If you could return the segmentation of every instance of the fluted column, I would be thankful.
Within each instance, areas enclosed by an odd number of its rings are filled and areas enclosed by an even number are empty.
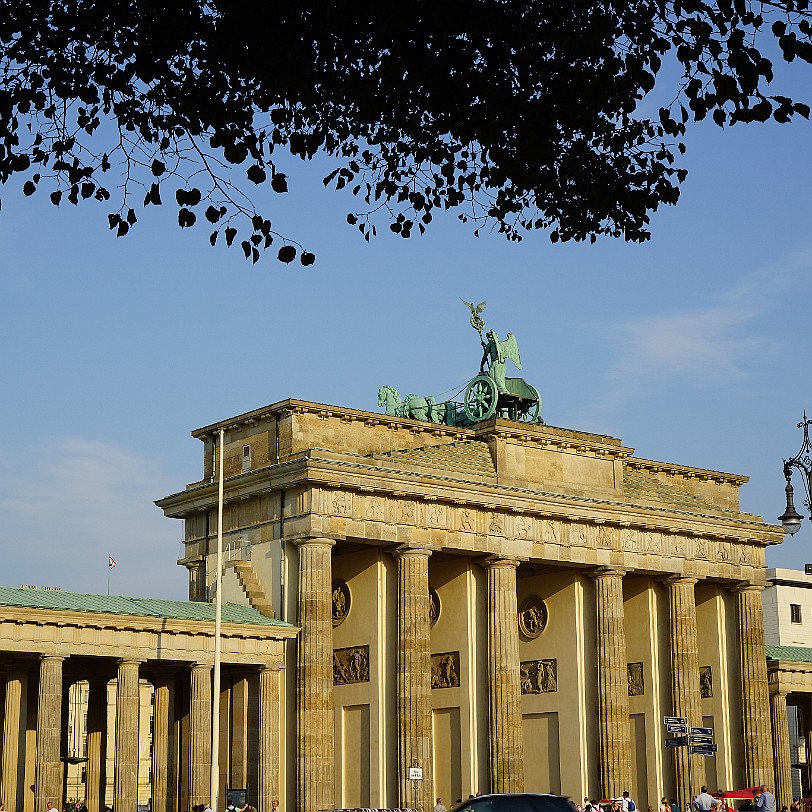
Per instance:
[[[25,748],[24,732],[27,709],[27,689],[28,667],[27,662],[13,661],[6,661],[5,698],[2,747],[2,783],[0,789],[6,809],[12,812],[18,808],[18,799],[23,800],[21,791],[24,780]]]
[[[154,685],[153,731],[152,812],[174,812],[176,804],[170,801],[170,789],[173,785],[174,755],[173,739],[174,699],[174,671],[167,668],[160,668],[155,670]]]
[[[301,812],[313,812],[334,807],[334,722],[333,707],[331,551],[335,541],[325,538],[311,538],[299,542],[298,621],[301,631],[298,644],[297,685],[298,716],[297,721],[298,768],[297,775],[297,809]]]
[[[597,647],[598,729],[601,789],[603,797],[619,797],[630,785],[631,768],[628,693],[628,675],[624,621],[623,586],[622,581],[625,571],[611,568],[602,568],[592,573],[595,584]]]
[[[488,642],[489,728],[490,771],[490,787],[492,792],[523,792],[524,779],[519,648],[516,585],[517,560],[495,559],[487,563]]]
[[[273,798],[279,798],[280,758],[280,748],[281,734],[279,722],[280,716],[280,702],[279,671],[271,668],[261,668],[259,674],[259,713],[258,772],[258,810],[271,810]]]
[[[105,677],[91,677],[88,682],[87,739],[86,802],[89,812],[103,812],[105,804],[107,744],[107,698],[109,680]]]
[[[118,662],[116,696],[115,763],[115,798],[114,805],[117,812],[135,812],[138,804],[139,732],[140,699],[139,684],[139,670],[140,662],[136,660],[122,660]]]
[[[210,802],[211,777],[212,695],[212,667],[207,664],[195,663],[191,668],[190,701],[189,734],[189,769],[189,805],[193,806]]]
[[[740,686],[743,726],[744,764],[744,786],[752,786],[770,783],[774,775],[766,662],[762,608],[762,585],[744,584],[736,588],[740,674]]]
[[[61,754],[62,716],[62,668],[64,658],[59,656],[41,656],[40,663],[36,747],[35,812],[45,812],[47,802],[51,801],[57,809],[62,809],[63,768],[60,758]]]
[[[423,770],[423,779],[418,785],[417,807],[427,812],[433,808],[432,727],[430,635],[428,564],[430,550],[407,548],[396,552],[398,571],[398,602],[397,611],[398,633],[397,672],[398,750],[399,806],[410,807],[414,805],[412,782],[408,780],[408,769],[416,761]]]
[[[669,645],[671,668],[672,706],[673,716],[687,718],[691,726],[700,727],[702,722],[700,698],[698,649],[696,619],[695,590],[697,579],[679,576],[667,580],[669,603]],[[697,788],[705,783],[705,763],[703,757],[690,756],[687,748],[674,748],[675,786],[681,809],[690,801]]]
[[[793,795],[791,773],[791,761],[787,704],[787,693],[783,691],[778,691],[770,695],[770,705],[772,725],[773,749],[775,764],[775,795],[777,800],[776,804],[779,809],[784,805],[789,806],[793,800]]]

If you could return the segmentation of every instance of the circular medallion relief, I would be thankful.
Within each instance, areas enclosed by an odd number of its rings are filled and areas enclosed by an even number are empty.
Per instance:
[[[351,604],[351,596],[348,586],[344,580],[335,580],[332,584],[332,620],[333,626],[338,626],[344,621],[349,613]]]
[[[429,615],[430,627],[433,628],[439,618],[441,609],[440,600],[438,594],[434,589],[430,588],[429,591]]]
[[[524,601],[521,606],[519,612],[518,619],[520,631],[528,638],[533,639],[537,638],[545,629],[548,621],[548,611],[545,603],[539,596],[531,596]]]

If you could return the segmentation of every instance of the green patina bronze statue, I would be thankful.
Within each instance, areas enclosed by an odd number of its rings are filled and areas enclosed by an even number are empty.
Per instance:
[[[402,399],[397,390],[390,386],[382,386],[378,392],[378,405],[384,408],[386,414],[418,420],[453,425],[466,426],[496,417],[527,423],[540,423],[541,399],[536,389],[522,379],[506,377],[506,363],[509,359],[518,369],[522,369],[517,340],[511,332],[501,341],[494,330],[489,330],[483,339],[482,334],[485,324],[481,314],[486,306],[485,300],[477,305],[462,300],[471,312],[470,323],[479,335],[483,352],[479,373],[468,383],[461,403],[450,400],[439,402],[432,396],[422,397],[411,394]]]

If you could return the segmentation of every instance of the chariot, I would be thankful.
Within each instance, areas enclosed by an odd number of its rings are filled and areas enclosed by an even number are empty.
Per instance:
[[[504,378],[504,386],[500,387],[496,379],[486,371],[473,378],[465,389],[463,411],[468,421],[475,423],[496,417],[528,423],[538,423],[541,405],[541,399],[537,390],[521,378]]]

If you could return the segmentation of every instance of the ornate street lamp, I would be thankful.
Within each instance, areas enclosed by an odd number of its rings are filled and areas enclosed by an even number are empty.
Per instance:
[[[803,516],[796,511],[793,501],[792,468],[797,468],[801,473],[801,477],[805,492],[805,505],[812,515],[812,446],[809,435],[809,427],[812,423],[804,411],[803,420],[797,424],[797,428],[802,428],[804,433],[803,443],[798,453],[788,460],[784,460],[784,475],[787,482],[785,490],[787,502],[784,514],[778,517],[784,528],[790,535],[794,535],[800,528]]]

